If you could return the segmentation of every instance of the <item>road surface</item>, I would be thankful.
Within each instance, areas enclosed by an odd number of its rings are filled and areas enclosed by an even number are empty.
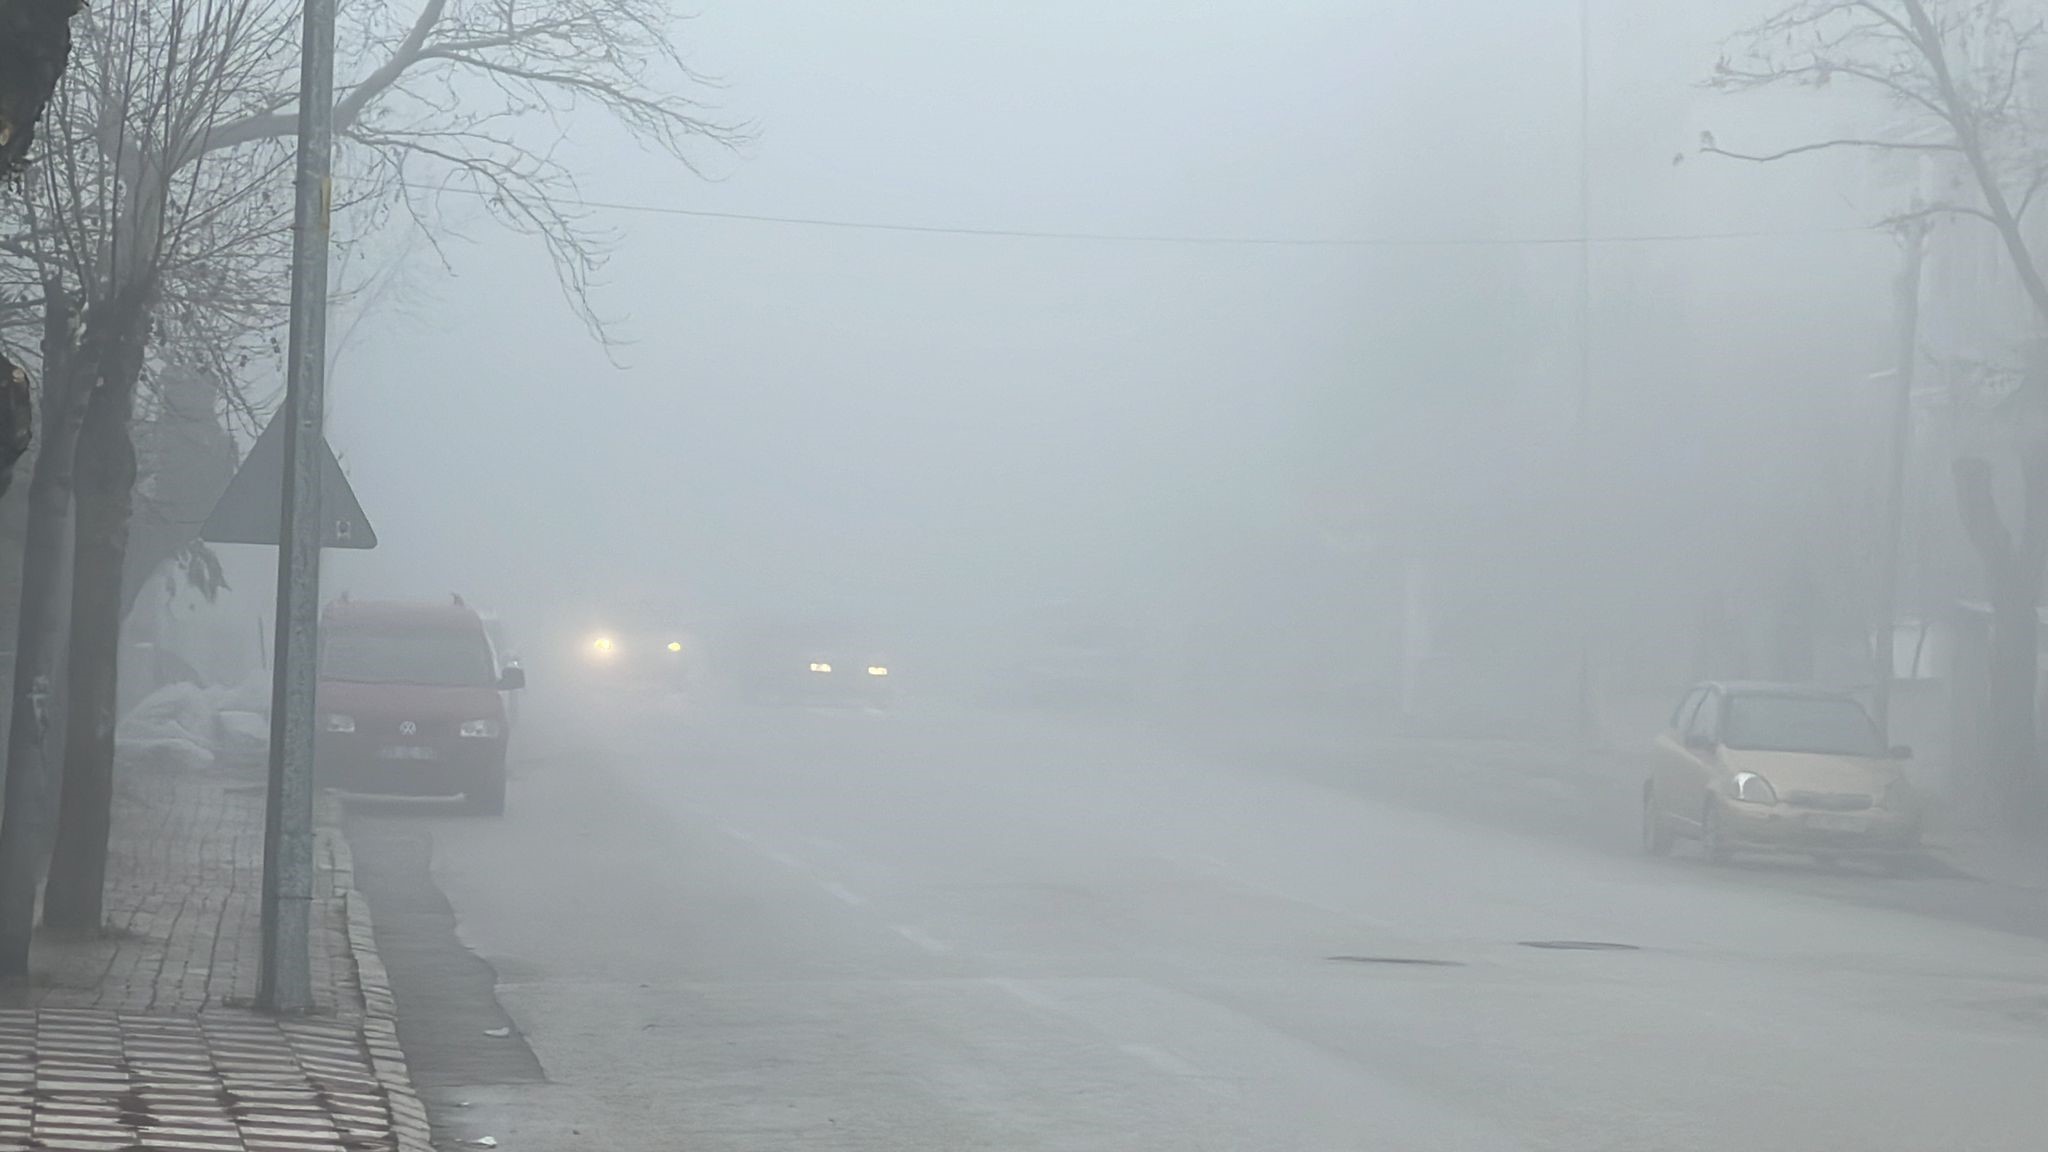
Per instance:
[[[502,821],[472,819],[432,805],[357,804],[348,827],[400,1004],[403,1040],[444,1134],[519,1149],[1388,1149],[2018,1150],[2048,1148],[2048,941],[1889,907],[1881,886],[1968,882],[1831,876],[1823,892],[1782,872],[1641,859],[1378,802],[1362,794],[1112,729],[908,706],[888,715],[773,710],[706,715],[644,701],[533,709],[521,738],[509,812]]]

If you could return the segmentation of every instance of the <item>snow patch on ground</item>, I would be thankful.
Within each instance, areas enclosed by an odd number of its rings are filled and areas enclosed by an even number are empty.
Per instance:
[[[121,719],[116,729],[116,762],[123,768],[141,772],[199,772],[240,769],[263,761],[269,735],[269,677],[258,673],[238,686],[204,686],[187,682],[169,684],[148,695]]]

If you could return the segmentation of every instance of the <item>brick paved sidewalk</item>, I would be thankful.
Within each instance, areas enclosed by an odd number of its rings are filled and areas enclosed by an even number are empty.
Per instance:
[[[263,809],[262,788],[232,777],[158,772],[120,776],[109,865],[106,934],[82,941],[38,937],[26,986],[0,987],[0,1149],[377,1150],[420,1152],[430,1147],[426,1122],[398,1047],[388,985],[372,939],[365,901],[353,891],[351,862],[329,801],[319,810],[313,948],[315,1012],[302,1018],[275,1019],[249,1009],[257,988]]]
[[[264,793],[262,786],[226,777],[156,775],[123,778],[118,789],[106,895],[107,934],[99,939],[69,942],[39,936],[32,954],[33,984],[28,1003],[36,1006],[183,1013],[252,1005],[257,991]],[[345,898],[334,886],[334,853],[345,850],[332,809],[319,811],[312,951],[314,1000],[319,1015],[360,1013],[349,953]]]

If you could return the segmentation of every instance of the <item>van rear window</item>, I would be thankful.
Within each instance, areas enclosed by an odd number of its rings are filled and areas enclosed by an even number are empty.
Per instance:
[[[463,687],[488,687],[496,684],[496,672],[488,646],[481,632],[420,630],[408,631],[381,631],[338,629],[324,632],[321,638],[321,679],[340,681]]]

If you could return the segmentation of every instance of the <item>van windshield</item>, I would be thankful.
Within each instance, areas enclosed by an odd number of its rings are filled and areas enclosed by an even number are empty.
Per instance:
[[[495,685],[495,668],[487,645],[481,633],[425,630],[403,631],[332,630],[322,635],[321,676],[325,680],[465,687],[489,687]]]

